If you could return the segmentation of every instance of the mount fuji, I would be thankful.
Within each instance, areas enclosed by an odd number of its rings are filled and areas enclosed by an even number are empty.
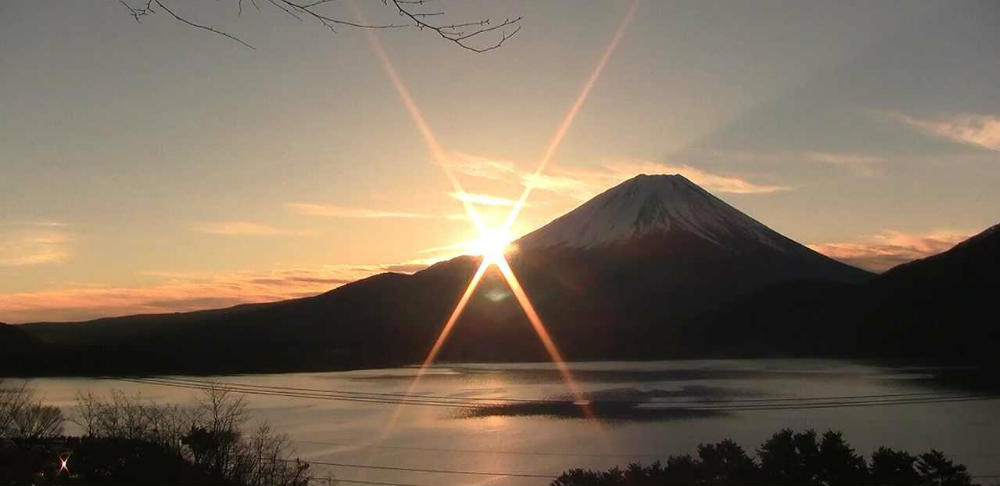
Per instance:
[[[721,287],[729,286],[739,290],[786,280],[817,279],[839,282],[855,282],[866,280],[870,274],[826,257],[778,233],[726,203],[680,175],[639,175],[608,190],[517,241],[525,259],[531,260],[540,254],[554,263],[569,257],[576,266],[587,267],[599,262],[604,270],[620,274],[614,267],[628,270],[642,286],[638,291],[652,291],[674,285],[692,288],[708,285],[718,297]]]
[[[777,233],[679,175],[639,175],[612,188],[517,241],[509,262],[552,336],[568,359],[642,359],[672,356],[684,350],[685,344],[673,338],[678,329],[699,315],[769,286],[805,281],[850,285],[868,280],[873,275],[825,257]],[[389,273],[354,282],[315,297],[197,312],[110,318],[82,323],[39,323],[19,327],[56,351],[49,365],[57,373],[172,372],[209,373],[351,368],[409,364],[422,360],[479,264],[479,257],[464,256],[440,263],[411,275]],[[486,275],[439,357],[445,361],[547,360],[546,353],[495,267]]]
[[[734,251],[746,250],[746,245],[765,245],[780,251],[800,252],[803,247],[784,237],[717,198],[681,175],[647,175],[643,174],[622,183],[593,198],[579,207],[520,239],[521,248],[556,246],[592,248],[656,233],[685,232]]]

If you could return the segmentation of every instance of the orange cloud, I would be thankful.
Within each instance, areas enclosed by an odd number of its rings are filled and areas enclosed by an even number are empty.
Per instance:
[[[1000,117],[986,115],[964,114],[944,119],[935,120],[923,119],[900,114],[895,114],[894,118],[910,126],[929,134],[950,139],[957,142],[980,147],[995,151],[1000,151]]]
[[[508,180],[512,175],[516,175],[521,172],[513,162],[459,152],[455,152],[451,158],[446,162],[441,162],[447,164],[450,170],[470,176],[494,180]]]
[[[965,231],[939,230],[923,234],[907,233],[889,230],[872,236],[861,242],[820,243],[806,245],[820,253],[848,264],[876,272],[882,272],[897,265],[943,252],[971,236],[975,232]]]
[[[308,230],[293,230],[278,228],[271,226],[256,223],[241,221],[226,221],[224,222],[205,223],[194,225],[192,229],[199,232],[218,235],[239,236],[247,235],[254,236],[284,236],[291,235],[300,236],[312,233]]]
[[[301,214],[329,217],[344,218],[391,218],[414,219],[427,219],[441,217],[436,215],[421,213],[347,207],[342,206],[308,203],[295,202],[293,203],[286,203],[286,206]]]
[[[455,199],[463,202],[467,202],[479,205],[506,207],[510,207],[516,204],[515,200],[482,194],[463,192],[450,192],[448,195]]]
[[[0,267],[7,266],[20,266],[61,263],[68,260],[70,256],[70,246],[72,238],[68,233],[57,229],[64,225],[54,223],[29,223],[27,228],[21,228],[5,231],[0,231]]]
[[[305,269],[288,269],[259,272],[240,272],[224,275],[189,273],[151,272],[147,274],[162,279],[159,284],[137,287],[87,286],[0,295],[0,321],[10,322],[61,321],[84,320],[110,316],[146,313],[171,313],[223,307],[246,303],[267,302],[316,295],[355,280],[384,272],[412,273],[426,267],[425,262],[411,262],[402,264],[380,265],[334,265]]]

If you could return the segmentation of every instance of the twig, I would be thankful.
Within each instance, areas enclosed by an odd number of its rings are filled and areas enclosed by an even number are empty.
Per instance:
[[[443,26],[433,25],[423,20],[423,17],[430,15],[437,15],[437,13],[426,13],[410,11],[403,5],[422,5],[424,0],[390,0],[397,9],[399,14],[408,18],[419,28],[425,28],[437,32],[439,36],[458,45],[463,48],[478,53],[490,51],[500,47],[505,42],[520,31],[519,25],[512,31],[501,30],[501,37],[496,43],[481,47],[477,47],[464,42],[481,34],[513,26],[523,20],[520,16],[514,19],[507,19],[501,24],[490,27],[484,27],[490,23],[490,19],[473,22],[468,22]],[[479,26],[480,28],[469,33],[459,32],[457,28]]]
[[[161,8],[177,20],[192,27],[202,29],[233,40],[251,49],[255,49],[253,46],[237,37],[209,26],[195,23],[184,18],[178,15],[168,8],[159,0],[153,0],[151,1]]]
[[[491,25],[490,19],[439,25],[430,22],[430,18],[444,16],[445,12],[440,10],[426,11],[417,10],[433,0],[380,0],[387,6],[392,5],[400,16],[408,20],[403,23],[373,24],[354,22],[333,17],[318,9],[337,0],[311,0],[299,2],[295,0],[266,0],[272,5],[286,14],[300,21],[310,17],[336,34],[336,26],[366,29],[392,29],[414,27],[420,30],[427,29],[434,31],[442,38],[456,44],[464,49],[479,53],[489,51],[497,48],[520,31],[522,17],[507,19],[498,25]],[[136,22],[141,23],[142,18],[156,13],[154,6],[166,12],[176,20],[195,28],[204,30],[231,39],[250,49],[255,49],[252,45],[238,37],[208,25],[201,24],[184,17],[175,12],[166,5],[163,0],[143,0],[145,5],[136,6],[125,0],[119,0]],[[500,37],[495,43],[484,45],[474,45],[468,42],[484,34],[499,31]],[[242,17],[244,0],[237,0],[237,15]],[[256,0],[248,0],[256,10],[261,11]]]

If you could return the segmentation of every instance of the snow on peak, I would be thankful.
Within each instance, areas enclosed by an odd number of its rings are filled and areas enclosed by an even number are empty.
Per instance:
[[[794,243],[722,201],[681,175],[650,175],[642,174],[613,187],[539,229],[521,238],[518,242],[522,248],[556,246],[587,248],[599,246],[656,232],[663,233],[682,231],[696,235],[712,243],[726,247],[748,239],[779,249],[788,249]]]

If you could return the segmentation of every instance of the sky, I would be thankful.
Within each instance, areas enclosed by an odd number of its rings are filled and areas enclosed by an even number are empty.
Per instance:
[[[254,48],[176,21],[161,10],[137,23],[118,1],[13,1],[0,2],[0,321],[76,320],[145,312],[171,312],[311,295],[381,271],[409,272],[463,252],[458,244],[477,237],[459,199],[468,200],[496,222],[529,183],[535,188],[513,230],[514,237],[531,231],[617,183],[640,173],[680,173],[785,236],[846,262],[877,271],[940,251],[1000,221],[1000,5],[995,2],[637,2],[635,15],[625,22],[632,2],[590,1],[501,2],[437,0],[435,22],[523,17],[520,31],[496,50],[474,54],[423,29],[330,30],[312,21],[290,17],[267,2],[206,2],[162,1],[179,15],[238,37]],[[337,18],[399,23],[399,15],[380,0],[341,0],[323,8]],[[607,60],[541,175],[533,172],[605,52]],[[432,152],[379,55],[381,49],[441,149]],[[458,194],[445,173],[455,174],[467,195]],[[620,42],[607,50],[620,27]]]

